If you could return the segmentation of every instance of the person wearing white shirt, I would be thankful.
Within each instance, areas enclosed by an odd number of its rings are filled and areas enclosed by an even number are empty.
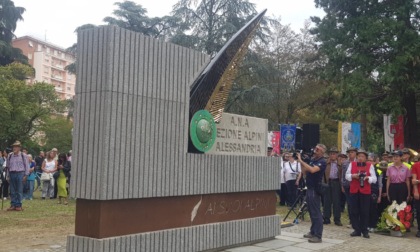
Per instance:
[[[281,166],[280,179],[281,183],[280,196],[280,206],[283,206],[287,204],[288,200],[287,201],[288,195],[288,194],[285,177],[283,172],[285,168],[285,164],[289,161],[289,159],[291,156],[291,154],[287,152],[285,152],[282,157],[281,160]]]
[[[300,178],[301,180],[301,168],[300,164],[296,161],[294,159],[291,155],[288,161],[283,163],[283,169],[282,171],[284,180],[285,180],[286,185],[288,194],[287,195],[287,206],[292,207],[297,197],[297,190],[299,183]]]
[[[357,150],[357,162],[351,162],[346,172],[346,180],[350,181],[350,197],[352,204],[350,204],[351,210],[351,214],[350,218],[354,231],[349,235],[354,236],[360,236],[363,234],[363,238],[369,238],[368,229],[371,192],[371,184],[376,183],[377,179],[373,164],[369,162],[366,162],[368,154],[365,150]]]

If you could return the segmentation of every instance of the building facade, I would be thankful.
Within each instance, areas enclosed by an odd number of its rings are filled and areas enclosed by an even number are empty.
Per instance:
[[[35,77],[29,80],[29,83],[40,82],[45,82],[54,85],[56,91],[61,100],[72,99],[75,94],[75,88],[76,76],[64,70],[66,66],[75,62],[75,57],[67,52],[62,48],[35,38],[30,36],[24,36],[13,40],[13,47],[21,49],[24,55],[28,57],[29,64],[35,69]]]

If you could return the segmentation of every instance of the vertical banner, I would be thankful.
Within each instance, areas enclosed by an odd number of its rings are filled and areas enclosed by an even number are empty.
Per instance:
[[[360,148],[361,144],[361,127],[360,123],[339,122],[339,130],[338,143],[341,149],[341,152],[344,153],[346,152],[348,148],[353,147]]]
[[[268,132],[268,147],[274,148],[272,150],[272,152],[277,154],[280,155],[280,132],[278,131],[270,131],[272,132]]]
[[[351,130],[351,124],[346,122],[341,122],[341,149],[344,154],[347,150],[347,149],[351,147],[351,140],[349,137],[349,133]]]
[[[360,148],[361,146],[361,124],[359,123],[351,123],[351,146],[353,147]]]
[[[394,144],[394,134],[392,131],[391,133],[392,117],[391,115],[383,115],[384,134],[384,137],[385,151],[389,151],[390,152],[395,149]]]
[[[295,125],[284,124],[280,126],[281,142],[281,149],[290,151],[295,149],[295,143],[296,129],[296,125]]]
[[[400,150],[404,148],[404,118],[401,114],[399,117],[398,115],[398,119],[396,124],[391,125],[391,128],[394,134],[394,149],[400,149]]]

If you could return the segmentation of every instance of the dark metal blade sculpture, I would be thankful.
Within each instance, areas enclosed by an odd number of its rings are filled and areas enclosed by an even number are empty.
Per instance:
[[[247,51],[249,45],[266,11],[266,9],[250,21],[233,36],[215,56],[209,64],[203,71],[198,79],[192,84],[190,92],[190,105],[189,109],[190,115],[190,119],[199,110],[205,109],[209,111],[216,122],[220,121],[233,81],[237,73],[239,66],[243,59]]]

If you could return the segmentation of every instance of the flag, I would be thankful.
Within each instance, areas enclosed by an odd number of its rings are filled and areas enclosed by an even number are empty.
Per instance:
[[[361,146],[361,127],[360,123],[339,122],[338,131],[339,136],[338,137],[338,142],[339,150],[343,153],[344,153],[351,147],[360,148]]]
[[[295,143],[296,129],[296,125],[282,124],[281,126],[280,124],[281,143],[281,149],[290,151],[295,149]]]

